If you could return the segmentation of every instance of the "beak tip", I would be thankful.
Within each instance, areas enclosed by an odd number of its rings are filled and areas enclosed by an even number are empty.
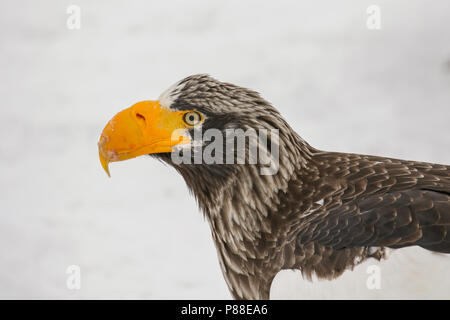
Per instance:
[[[101,152],[99,152],[99,156],[100,160],[102,166],[109,178],[111,178],[110,172],[109,169],[109,161],[103,156]]]
[[[111,177],[109,169],[109,162],[105,161],[107,162],[102,162],[102,166],[106,173],[109,178],[111,178]]]
[[[110,172],[109,169],[108,163],[105,163],[107,164],[103,166],[103,168],[105,171],[108,177],[111,178]]]

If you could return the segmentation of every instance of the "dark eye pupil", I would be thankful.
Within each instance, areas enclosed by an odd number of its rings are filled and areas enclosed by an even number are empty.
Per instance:
[[[195,118],[192,114],[190,117],[189,115],[189,120],[192,121],[194,121]]]

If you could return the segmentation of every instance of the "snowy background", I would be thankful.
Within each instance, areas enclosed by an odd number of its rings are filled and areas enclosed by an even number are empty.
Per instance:
[[[450,164],[450,8],[448,0],[416,1],[244,1],[2,1],[0,9],[0,298],[218,298],[230,298],[220,271],[208,226],[188,193],[183,180],[175,171],[154,160],[143,157],[111,165],[112,178],[108,179],[98,160],[97,141],[102,128],[114,114],[140,100],[156,99],[169,85],[190,74],[206,72],[221,80],[255,89],[275,105],[304,139],[319,149],[371,154]],[[80,265],[82,275],[82,290],[68,290],[66,268],[70,265]],[[368,30],[366,9],[371,3],[381,6],[381,30]],[[81,30],[68,30],[66,8],[72,3],[81,7]]]

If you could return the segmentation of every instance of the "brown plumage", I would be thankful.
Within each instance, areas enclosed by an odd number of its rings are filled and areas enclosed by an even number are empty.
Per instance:
[[[174,164],[169,153],[152,154],[157,158],[170,164],[183,176],[210,225],[224,277],[234,299],[268,299],[272,280],[279,271],[285,269],[299,269],[307,278],[316,275],[320,278],[333,279],[367,259],[384,259],[384,248],[399,249],[410,246],[419,246],[427,250],[450,254],[450,166],[363,155],[318,151],[302,140],[273,107],[255,92],[230,84],[220,82],[206,75],[195,75],[182,80],[159,98],[167,107],[174,110],[196,110],[207,116],[202,129],[215,128],[223,131],[229,128],[279,128],[279,171],[274,175],[259,175],[259,165]]]

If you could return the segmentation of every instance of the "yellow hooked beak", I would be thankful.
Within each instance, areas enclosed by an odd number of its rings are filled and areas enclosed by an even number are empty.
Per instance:
[[[173,111],[167,108],[162,108],[158,101],[142,101],[116,114],[108,123],[104,129],[98,142],[100,162],[109,177],[109,163],[134,158],[142,155],[156,153],[171,153],[173,146],[190,142],[183,134],[189,126],[183,121],[183,116],[187,111]]]

